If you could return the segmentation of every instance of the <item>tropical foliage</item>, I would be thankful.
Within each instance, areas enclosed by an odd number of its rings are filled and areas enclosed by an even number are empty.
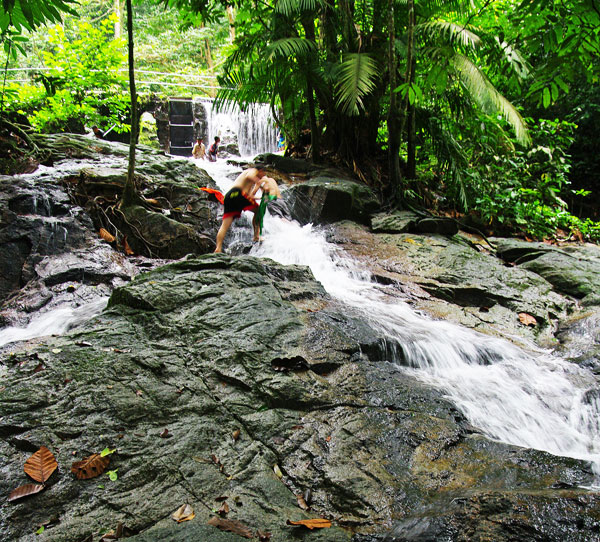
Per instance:
[[[68,131],[79,132],[94,125],[114,128],[117,132],[130,128],[127,119],[129,105],[124,40],[113,38],[114,15],[102,20],[96,27],[86,22],[76,25],[69,38],[60,24],[53,27],[48,32],[49,50],[41,52],[44,68],[35,75],[35,85],[20,84],[14,88],[12,106],[27,115],[32,126],[41,131],[52,132]]]
[[[579,220],[569,212],[573,205],[597,218],[598,209],[585,203],[586,195],[598,188],[597,156],[589,135],[600,120],[597,103],[600,68],[600,10],[595,0],[265,0],[261,2],[209,0],[134,0],[137,67],[141,74],[139,89],[193,94],[197,89],[193,78],[215,73],[219,75],[218,104],[225,107],[233,101],[244,107],[256,102],[267,102],[288,143],[288,152],[349,167],[392,205],[421,205],[477,222],[482,228],[519,230],[538,237],[549,236],[559,228],[598,237],[596,225],[584,217]],[[26,15],[22,0],[4,0],[0,21],[5,50],[18,42],[29,63],[55,54],[52,29],[24,35],[43,23],[56,22],[60,11],[80,10],[79,20],[67,18],[63,38],[73,47],[82,22],[97,25],[117,4],[121,10],[125,1],[79,0],[81,8],[67,0],[26,2],[32,12]],[[59,108],[55,95],[72,83],[58,80],[53,95],[39,85],[20,105],[24,111],[29,103],[32,123],[40,129],[66,129],[57,118],[108,121],[93,114],[93,104],[61,97]],[[123,82],[97,81],[90,75],[84,95],[103,98],[114,83],[122,93]],[[170,73],[184,74],[193,83],[179,89]],[[107,27],[102,31],[104,43],[119,44]],[[119,105],[115,104],[116,122],[125,122]],[[61,111],[54,120],[48,112]]]

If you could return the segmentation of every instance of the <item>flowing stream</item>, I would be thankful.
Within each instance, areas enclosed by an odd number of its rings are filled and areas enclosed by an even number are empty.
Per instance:
[[[600,397],[594,375],[586,370],[544,351],[525,352],[507,341],[487,336],[446,322],[433,320],[417,314],[409,305],[392,296],[387,296],[380,286],[371,282],[369,273],[363,270],[339,248],[327,242],[323,231],[310,225],[305,226],[266,215],[263,241],[252,249],[251,255],[270,258],[283,264],[298,264],[308,266],[330,295],[361,312],[375,330],[386,340],[391,361],[397,363],[407,372],[443,392],[462,411],[472,424],[485,432],[489,437],[512,444],[546,451],[556,455],[588,460],[592,463],[596,474],[600,476]],[[235,168],[221,161],[205,167],[223,191],[229,188]],[[236,235],[244,235],[248,241],[252,232],[248,215],[246,229],[229,230],[229,242]]]

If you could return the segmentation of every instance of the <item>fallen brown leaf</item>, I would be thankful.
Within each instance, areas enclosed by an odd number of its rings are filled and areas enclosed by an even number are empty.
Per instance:
[[[223,502],[219,510],[218,509],[218,514],[223,517],[227,515],[230,511],[229,505],[228,505],[226,501],[224,502]]]
[[[297,521],[293,521],[287,520],[288,525],[298,526],[302,526],[306,527],[311,530],[317,528],[330,528],[332,524],[330,520],[325,519],[321,518],[311,519]]]
[[[100,228],[99,232],[99,236],[104,240],[110,243],[114,242],[116,238],[109,232],[104,228]]]
[[[98,476],[104,472],[111,459],[107,456],[102,457],[100,454],[95,453],[80,461],[72,463],[71,472],[75,474],[78,479],[89,479]]]
[[[296,497],[297,497],[298,506],[302,509],[306,511],[308,511],[310,508],[306,502],[303,496],[303,495],[298,494]]]
[[[242,432],[238,429],[234,431],[232,437],[234,442],[236,442],[239,438],[241,433]]]
[[[519,320],[523,325],[535,327],[537,324],[537,320],[533,316],[523,312],[518,314]]]
[[[15,489],[9,494],[8,501],[11,502],[31,495],[36,494],[43,490],[45,486],[40,484],[26,484]]]
[[[55,458],[48,448],[42,446],[39,450],[32,455],[26,462],[24,466],[24,471],[34,480],[42,483],[46,482],[51,475],[57,468],[58,464]]]
[[[272,534],[269,532],[257,531],[257,535],[259,539],[259,542],[270,542]]]
[[[192,520],[195,516],[193,508],[188,504],[184,504],[178,508],[171,516],[171,518],[179,523]]]
[[[248,527],[242,523],[238,521],[233,520],[229,520],[218,517],[212,517],[207,523],[212,526],[214,526],[223,531],[227,531],[249,539],[253,538],[252,534]]]
[[[126,255],[133,255],[134,253],[134,252],[129,245],[125,236],[123,239],[123,248]]]

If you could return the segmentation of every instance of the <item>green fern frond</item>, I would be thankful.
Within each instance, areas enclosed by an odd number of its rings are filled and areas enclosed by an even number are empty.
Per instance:
[[[451,59],[453,67],[459,76],[462,83],[476,103],[478,103],[484,112],[489,113],[495,111],[499,112],[508,123],[513,127],[518,141],[525,145],[529,145],[531,141],[526,125],[522,117],[516,109],[505,97],[501,95],[489,80],[473,62],[463,55],[457,54]]]
[[[337,97],[337,105],[343,113],[351,116],[358,115],[363,107],[363,98],[375,88],[378,69],[375,60],[370,56],[364,53],[353,53],[345,56],[343,61],[338,68]]]
[[[301,13],[305,11],[315,11],[322,4],[322,0],[277,0],[274,11],[288,17],[292,15]]]
[[[444,21],[433,21],[416,25],[415,31],[423,33],[429,37],[444,37],[452,44],[459,43],[460,45],[474,49],[479,45],[481,41],[480,37],[460,24]]]
[[[314,43],[303,38],[295,37],[278,39],[266,48],[267,59],[270,60],[276,57],[289,57],[293,56],[302,57],[316,52]]]

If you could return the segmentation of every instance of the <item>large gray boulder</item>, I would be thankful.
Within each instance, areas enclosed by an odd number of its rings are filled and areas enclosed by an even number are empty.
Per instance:
[[[4,458],[0,491],[4,494],[27,482],[22,464],[42,444],[54,453],[60,465],[43,492],[0,508],[0,539],[19,541],[95,540],[120,523],[132,542],[200,540],[231,542],[244,539],[208,524],[222,506],[222,519],[240,521],[258,540],[258,531],[271,533],[271,540],[365,541],[386,540],[472,540],[485,537],[496,542],[541,540],[587,542],[598,532],[599,494],[576,487],[592,481],[587,463],[494,442],[480,435],[444,397],[385,361],[381,339],[358,317],[329,298],[307,269],[248,257],[209,255],[168,265],[139,276],[113,293],[107,311],[77,331],[30,348],[17,349],[0,359],[7,368],[0,387],[0,454]],[[69,472],[71,463],[107,447],[115,450],[109,468],[118,474],[113,482],[106,476],[79,481]],[[288,526],[285,521],[319,517],[331,519],[333,527],[309,532]],[[169,515],[186,502],[194,508],[195,519],[178,525]],[[297,495],[303,495],[312,509],[306,510]],[[33,534],[41,524],[47,526],[41,537]]]
[[[324,224],[347,220],[351,220],[359,223],[368,224],[370,220],[370,215],[376,211],[380,205],[375,195],[371,189],[362,183],[342,178],[326,176],[322,175],[291,186],[287,191],[290,210],[294,218],[302,224],[312,223],[319,224]]]
[[[600,305],[600,299],[598,295],[600,291],[600,248],[596,245],[558,247],[544,243],[534,243],[516,239],[493,239],[497,247],[497,253],[503,260],[510,262],[541,276],[554,286],[557,291],[582,299],[588,305]]]

